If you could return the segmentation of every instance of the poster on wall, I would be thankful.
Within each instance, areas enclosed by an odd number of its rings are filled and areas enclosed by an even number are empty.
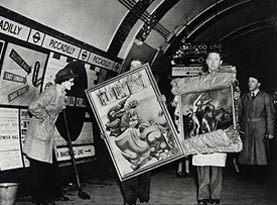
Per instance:
[[[19,113],[20,125],[21,142],[21,144],[22,148],[25,141],[25,137],[27,132],[27,128],[29,124],[30,120],[30,116],[27,109],[20,109]],[[23,157],[24,167],[29,167],[30,165],[30,163],[25,154],[23,154]]]
[[[68,94],[68,105],[66,111],[68,118],[68,122],[73,143],[74,154],[77,159],[87,159],[95,156],[95,151],[91,118],[86,116],[88,111],[84,89],[95,86],[100,81],[104,81],[108,72],[119,73],[121,68],[120,59],[115,61],[108,58],[105,52],[88,45],[69,36],[67,36],[44,25],[35,23],[36,29],[32,28],[34,24],[24,17],[19,15],[11,20],[9,14],[2,13],[1,19],[7,24],[14,25],[22,31],[14,33],[1,29],[0,35],[0,107],[12,107],[12,112],[17,120],[16,129],[5,128],[11,132],[12,137],[7,137],[5,131],[1,138],[0,145],[1,149],[0,164],[0,168],[5,170],[29,166],[29,162],[22,150],[30,118],[27,108],[30,104],[32,100],[36,98],[46,86],[54,82],[55,74],[66,65],[71,62],[76,61],[82,62],[86,68],[77,68],[73,71],[79,75],[78,80],[75,80],[75,85]],[[63,120],[59,120],[62,122],[56,124],[55,140],[58,148],[58,160],[63,162],[69,160],[68,149],[65,134],[61,131],[65,130],[63,126]],[[9,117],[1,109],[1,124],[10,123]],[[19,141],[15,143],[17,136]],[[3,149],[4,145],[9,148]],[[96,49],[98,54],[94,54]],[[17,135],[13,134],[17,131]]]
[[[8,43],[5,53],[2,67],[1,71],[0,82],[1,93],[0,91],[0,104],[7,105],[13,105],[28,106],[33,98],[36,98],[39,94],[41,90],[42,82],[48,54],[25,47],[11,43]]]
[[[92,129],[92,123],[90,122],[84,122],[80,133],[76,140],[72,141],[74,155],[76,159],[85,158],[87,158],[95,156],[95,149],[93,143],[94,143]],[[54,137],[55,143],[57,147],[57,160],[59,161],[63,161],[70,160],[69,150],[67,141],[60,134],[57,129],[56,129],[54,133]]]
[[[183,153],[172,122],[165,105],[163,101],[159,100],[161,96],[154,79],[148,64],[146,64],[136,70],[127,72],[109,80],[91,89],[87,89],[86,93],[92,108],[93,109],[105,139],[106,144],[111,155],[119,177],[121,181],[125,180],[163,165],[181,157]]]
[[[21,168],[23,167],[23,163],[22,158],[20,142],[19,128],[18,109],[10,108],[0,108],[0,171],[12,169]]]

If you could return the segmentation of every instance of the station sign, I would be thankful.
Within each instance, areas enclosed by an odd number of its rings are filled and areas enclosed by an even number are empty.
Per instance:
[[[42,47],[46,48],[50,50],[55,51],[59,53],[61,53],[74,58],[78,58],[79,52],[80,52],[80,48],[74,45],[59,39],[51,36],[50,35],[46,35],[42,45]]]
[[[28,37],[30,30],[30,28],[24,25],[11,20],[4,17],[0,16],[0,33],[16,38],[22,40],[26,41]]]

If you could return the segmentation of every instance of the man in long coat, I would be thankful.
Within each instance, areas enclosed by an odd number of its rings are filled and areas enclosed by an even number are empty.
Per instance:
[[[239,163],[243,165],[251,165],[249,166],[244,166],[245,170],[250,171],[249,169],[255,168],[257,172],[256,179],[261,176],[261,172],[263,167],[268,164],[268,158],[267,154],[268,144],[268,140],[273,138],[274,134],[274,105],[269,95],[261,90],[260,89],[261,84],[258,79],[258,77],[254,75],[250,76],[248,82],[249,92],[243,95],[241,101],[242,105],[241,128],[244,133],[242,138],[243,142],[243,150],[239,156]],[[244,172],[248,176],[252,173]]]

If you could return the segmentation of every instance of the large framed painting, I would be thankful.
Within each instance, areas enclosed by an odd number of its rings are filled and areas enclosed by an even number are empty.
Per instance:
[[[208,91],[200,93],[194,93],[180,96],[181,101],[182,125],[181,129],[183,134],[186,138],[194,137],[198,135],[207,133],[221,129],[226,129],[231,126],[236,124],[234,116],[235,111],[234,108],[234,100],[232,92],[232,87],[228,88],[224,88],[224,89]]]
[[[178,159],[183,156],[182,146],[178,140],[177,135],[163,99],[162,98],[148,64],[145,64],[137,69],[126,72],[100,84],[93,88],[85,90],[87,97],[96,117],[105,141],[120,179],[122,181],[138,175]]]
[[[184,138],[182,142],[184,153],[184,155],[212,153],[217,152],[239,152],[242,148],[242,143],[239,135],[238,126],[238,121],[239,105],[238,99],[233,98],[237,88],[232,85],[218,89],[206,90],[202,92],[192,92],[187,94],[179,95],[178,98],[180,121],[181,135]]]

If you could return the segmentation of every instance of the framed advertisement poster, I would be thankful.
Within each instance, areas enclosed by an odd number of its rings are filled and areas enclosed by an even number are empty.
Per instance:
[[[42,51],[36,50],[9,42],[6,49],[2,67],[1,70],[0,85],[1,89],[0,96],[0,104],[7,105],[24,106],[28,106],[34,98],[35,98],[41,93],[45,69],[48,57],[48,54]]]
[[[93,88],[86,90],[87,97],[97,119],[102,133],[116,169],[119,177],[121,181],[128,179],[178,159],[183,156],[183,152],[171,119],[164,102],[158,89],[148,64],[144,64],[136,70],[128,71]]]

